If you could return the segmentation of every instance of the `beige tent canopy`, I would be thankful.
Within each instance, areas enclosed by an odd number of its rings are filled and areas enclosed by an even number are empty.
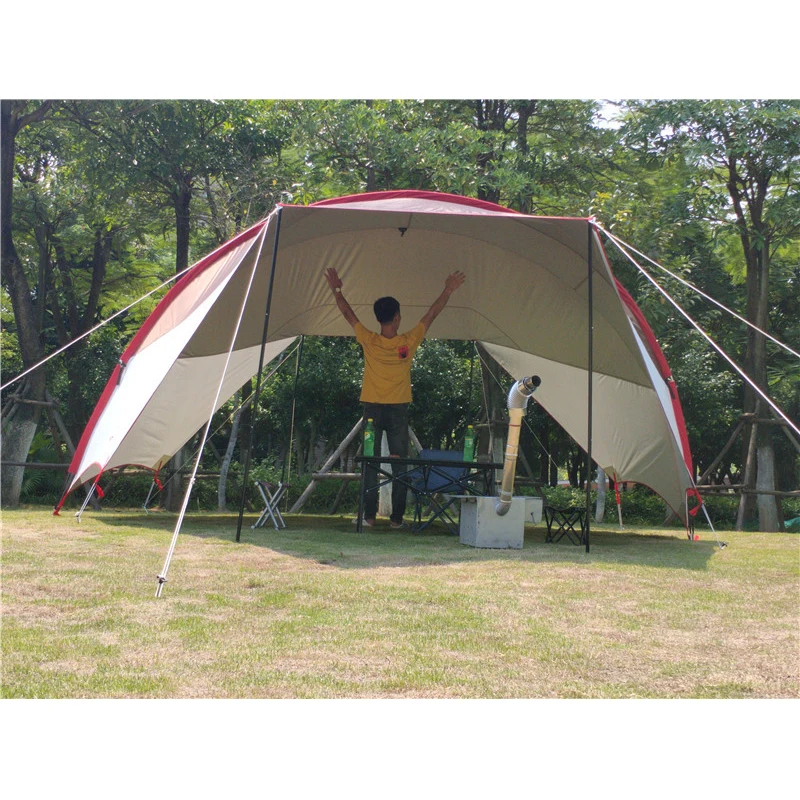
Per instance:
[[[646,321],[614,277],[592,219],[526,216],[490,203],[432,192],[398,191],[342,197],[307,206],[282,205],[266,218],[193,266],[162,300],[129,345],[113,373],[78,446],[61,506],[72,489],[112,468],[132,463],[157,471],[249,379],[299,335],[352,336],[352,330],[337,309],[323,274],[327,267],[336,267],[355,313],[368,325],[376,297],[392,294],[400,301],[405,324],[415,325],[441,290],[445,277],[456,268],[466,272],[466,282],[430,328],[429,338],[479,340],[515,380],[534,373],[542,378],[535,398],[612,478],[648,485],[685,521],[687,491],[692,488],[691,458],[674,381]]]

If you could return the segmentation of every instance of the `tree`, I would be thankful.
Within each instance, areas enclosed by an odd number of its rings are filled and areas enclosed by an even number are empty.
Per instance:
[[[770,322],[771,264],[776,254],[800,232],[800,193],[797,186],[800,173],[800,104],[796,101],[673,101],[630,103],[626,132],[628,139],[645,157],[684,158],[693,168],[696,196],[702,197],[705,208],[713,214],[722,236],[734,232],[740,243],[745,266],[746,306],[747,319],[756,327],[747,331],[743,368],[758,388],[767,393],[767,339],[760,331],[769,332]],[[770,427],[759,425],[756,445],[746,455],[745,483],[754,483],[764,493],[757,495],[760,530],[777,530],[780,524],[775,496],[767,493],[775,490],[774,446]],[[761,399],[748,383],[744,391],[744,412],[758,415],[765,412]]]
[[[3,199],[0,209],[0,248],[2,252],[2,274],[12,305],[17,326],[19,347],[23,366],[29,368],[40,362],[44,354],[39,332],[45,298],[33,292],[14,243],[12,219],[16,146],[17,137],[21,130],[39,123],[52,113],[53,104],[48,101],[42,103],[2,100],[0,104],[0,193]],[[45,399],[46,378],[44,370],[40,369],[31,373],[15,391],[18,400],[3,418],[3,456],[6,461],[24,463],[34,437],[41,411],[41,404]],[[24,472],[22,467],[3,468],[0,488],[5,506],[12,507],[18,505]],[[35,179],[37,164],[29,178]]]
[[[169,208],[173,214],[175,238],[175,272],[180,273],[189,267],[192,229],[192,202],[199,195],[207,201],[209,213],[206,227],[212,231],[212,244],[219,244],[246,221],[248,201],[238,196],[223,209],[217,202],[217,187],[227,184],[227,175],[246,177],[248,167],[280,152],[282,144],[281,126],[247,101],[191,101],[159,101],[79,102],[68,104],[71,119],[96,136],[107,163],[115,165],[117,175],[141,201],[155,199],[155,212]],[[181,499],[177,481],[169,481],[164,505],[176,511]],[[180,450],[171,463],[177,469],[183,460]]]
[[[105,376],[119,355],[128,324],[141,321],[142,307],[90,339],[82,338],[102,317],[120,309],[120,296],[126,306],[132,292],[144,293],[159,283],[158,267],[132,252],[130,245],[142,232],[142,224],[124,186],[98,152],[96,141],[73,123],[60,102],[47,103],[48,114],[17,129],[12,148],[4,142],[3,155],[11,154],[15,165],[5,207],[11,215],[11,232],[6,234],[3,252],[10,255],[10,269],[4,269],[3,280],[15,302],[15,323],[6,334],[16,337],[29,354],[22,361],[26,367],[41,360],[46,352],[75,343],[57,360],[31,375],[42,382],[41,396],[25,397],[25,401],[44,399],[44,381],[60,403],[67,431],[66,444],[78,437],[99,394],[92,379],[101,371]],[[10,400],[4,409],[5,444],[15,443],[22,409],[18,401]],[[22,441],[15,460],[23,462],[27,451]],[[25,378],[20,387],[11,391],[17,395],[27,392]],[[3,497],[8,504],[16,501],[13,491]],[[9,135],[14,126],[3,126],[4,135]],[[12,461],[6,448],[5,458]]]

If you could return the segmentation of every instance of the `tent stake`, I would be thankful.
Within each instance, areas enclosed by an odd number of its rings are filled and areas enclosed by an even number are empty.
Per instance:
[[[235,542],[240,542],[249,471],[253,441],[254,424],[258,405],[258,399],[261,387],[261,380],[267,336],[278,248],[280,229],[282,207],[279,206],[276,213],[276,227],[272,257],[271,272],[265,311],[264,322],[256,383],[250,419],[250,425],[248,437],[248,444],[242,482],[242,490]]]

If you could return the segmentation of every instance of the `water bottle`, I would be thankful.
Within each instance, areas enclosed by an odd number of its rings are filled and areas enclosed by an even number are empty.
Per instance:
[[[474,429],[472,425],[468,425],[464,441],[463,460],[466,462],[470,462],[474,461]]]
[[[375,437],[373,421],[370,417],[367,421],[364,435],[363,454],[366,457],[373,457],[374,453],[374,443]]]

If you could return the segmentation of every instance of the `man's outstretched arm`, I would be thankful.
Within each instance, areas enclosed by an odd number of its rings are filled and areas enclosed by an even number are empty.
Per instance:
[[[342,282],[335,269],[331,267],[326,271],[325,276],[335,297],[337,306],[344,317],[349,324],[354,327],[359,322],[358,318],[353,310],[342,294]]]
[[[449,275],[445,282],[445,287],[441,294],[433,303],[428,311],[421,320],[425,326],[425,331],[429,330],[431,324],[444,308],[449,300],[450,296],[462,285],[466,277],[464,273],[457,270]]]

